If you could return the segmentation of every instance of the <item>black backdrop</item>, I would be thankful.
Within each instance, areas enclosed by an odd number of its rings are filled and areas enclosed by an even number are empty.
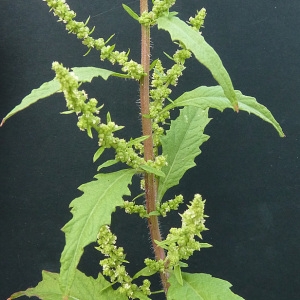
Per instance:
[[[208,232],[204,234],[205,241],[213,244],[214,248],[201,250],[191,261],[191,272],[205,272],[230,281],[234,291],[247,299],[299,299],[300,289],[299,229],[300,223],[299,174],[300,130],[299,111],[300,71],[299,0],[257,0],[253,1],[233,0],[188,1],[178,0],[174,10],[181,11],[180,16],[185,20],[204,5],[208,13],[203,34],[220,55],[232,78],[235,88],[255,97],[270,109],[283,128],[287,138],[281,139],[269,124],[243,112],[236,114],[228,110],[223,113],[211,111],[213,119],[205,132],[212,137],[202,148],[203,152],[197,159],[198,166],[188,172],[181,182],[180,190],[188,197],[199,191],[207,200]],[[40,102],[9,120],[0,131],[0,198],[1,208],[0,231],[1,246],[0,277],[0,299],[6,299],[11,293],[35,285],[40,279],[40,269],[58,271],[60,253],[63,247],[64,237],[60,229],[71,217],[68,208],[69,202],[80,194],[77,189],[79,185],[92,179],[97,166],[90,161],[97,143],[76,129],[74,117],[58,114],[65,109],[62,97],[56,96]],[[51,64],[55,59],[69,67],[76,66],[100,65],[97,54],[93,52],[83,58],[86,49],[58,23],[42,0],[2,0],[0,4],[1,48],[0,78],[1,90],[0,114],[2,118],[32,89],[53,78]],[[69,4],[78,12],[78,19],[84,20],[91,14],[90,24],[98,26],[94,35],[108,37],[114,32],[118,50],[131,48],[131,55],[138,60],[139,27],[121,8],[122,1],[69,0]],[[105,83],[99,80],[87,88],[90,96],[96,96],[112,114],[118,124],[127,126],[125,136],[140,134],[138,114],[138,88],[135,84],[112,79]],[[119,224],[113,230],[124,233],[118,240],[129,252],[129,260],[135,259],[131,269],[135,272],[149,244],[145,223],[141,223],[134,217],[129,219],[118,212]],[[184,89],[189,90],[201,84],[215,84],[208,72],[194,61],[189,61],[186,74],[174,95],[179,95]],[[162,49],[172,52],[172,45],[167,42],[167,34],[154,31],[152,40],[154,55],[162,53]],[[92,275],[96,275],[99,259],[90,246],[91,259],[84,256],[81,269]],[[138,10],[138,1],[127,1],[133,9]],[[167,221],[162,230],[170,226],[172,220]],[[137,234],[129,233],[133,228]],[[133,236],[141,238],[139,243]]]

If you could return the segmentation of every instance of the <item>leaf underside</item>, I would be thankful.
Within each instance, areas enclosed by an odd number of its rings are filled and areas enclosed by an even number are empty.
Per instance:
[[[227,108],[233,108],[230,102],[224,94],[223,89],[219,86],[202,86],[190,91],[184,93],[164,109],[168,110],[175,107],[186,106],[193,106],[204,109],[209,108],[213,108],[222,111]],[[281,137],[285,136],[282,129],[280,125],[273,116],[271,112],[263,105],[257,102],[255,98],[253,97],[243,95],[240,91],[236,90],[235,92],[238,100],[239,105],[239,109],[255,115],[265,121],[273,125],[273,126]]]
[[[21,111],[40,100],[50,96],[60,91],[60,86],[59,82],[55,79],[44,83],[38,88],[33,89],[31,93],[22,99],[21,103],[8,113],[3,119],[1,125],[2,126],[7,119],[11,117],[15,114]],[[109,76],[122,76],[122,75],[109,70],[99,68],[91,67],[74,67],[72,69],[75,74],[80,82],[91,82],[92,79],[96,77],[101,77],[105,80],[107,80]]]
[[[121,171],[105,174],[99,174],[95,176],[96,180],[90,182],[82,185],[78,189],[85,193],[80,197],[73,200],[70,205],[73,218],[61,229],[65,232],[66,238],[66,244],[61,256],[61,264],[60,277],[61,285],[67,296],[70,292],[75,276],[76,268],[83,253],[84,247],[95,241],[100,228],[103,225],[111,223],[111,214],[115,211],[116,207],[123,205],[123,195],[131,195],[127,185],[131,184],[132,177],[136,171],[132,169],[126,169]]]
[[[122,295],[111,287],[111,283],[104,279],[101,273],[98,274],[98,278],[96,279],[89,277],[77,270],[76,271],[74,279],[74,283],[70,292],[68,299],[70,300],[74,299],[78,300],[107,299],[126,300],[128,298],[126,296]],[[36,287],[27,289],[26,291],[21,291],[13,294],[8,300],[17,298],[23,296],[31,297],[35,296],[43,300],[61,300],[65,298],[60,288],[59,274],[43,271],[42,274],[42,280]]]
[[[172,41],[179,41],[184,44],[185,47],[193,53],[198,61],[202,64],[209,69],[216,81],[222,86],[225,95],[230,101],[235,110],[238,110],[238,103],[230,77],[223,64],[219,56],[216,52],[205,40],[203,36],[177,17],[169,15],[169,16],[160,17],[157,21],[158,29],[162,29],[168,31],[171,37]]]
[[[165,177],[160,178],[158,190],[158,201],[161,201],[164,194],[170,187],[177,185],[186,171],[196,165],[194,161],[195,157],[201,153],[199,148],[201,144],[208,140],[209,136],[203,133],[205,126],[209,123],[210,119],[208,117],[208,110],[191,106],[187,106],[180,110],[180,114],[178,118],[171,122],[170,128],[166,133],[166,135],[161,138],[162,148],[163,153],[167,158],[168,165],[162,168],[162,172],[165,172]]]
[[[232,300],[243,300],[243,298],[233,293],[230,289],[232,285],[228,282],[219,278],[215,278],[208,274],[201,273],[195,274],[186,273],[182,272],[182,280],[183,286],[178,282],[174,274],[172,274],[169,280],[170,284],[171,284],[167,295],[167,300]]]

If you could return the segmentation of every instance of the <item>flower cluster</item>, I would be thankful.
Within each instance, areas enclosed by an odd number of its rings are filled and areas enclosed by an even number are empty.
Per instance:
[[[140,214],[138,215],[142,218],[148,217],[148,215],[146,209],[144,205],[138,205],[131,201],[124,201],[124,209],[126,213],[131,214]]]
[[[145,265],[153,272],[164,272],[165,268],[165,261],[161,259],[159,260],[158,261],[147,258],[144,261]]]
[[[163,15],[169,12],[170,7],[174,5],[176,1],[174,0],[152,0],[153,4],[152,11],[148,12],[143,12],[140,17],[139,20],[140,23],[146,26],[151,26],[155,25],[157,19]]]
[[[167,255],[164,261],[159,263],[149,259],[145,263],[146,265],[154,270],[159,270],[161,273],[164,265],[164,272],[173,267],[179,264],[182,259],[186,260],[192,255],[194,251],[198,251],[202,248],[212,247],[206,243],[201,243],[195,240],[195,236],[196,236],[202,239],[201,232],[208,229],[204,226],[205,221],[204,208],[205,202],[199,194],[196,194],[191,202],[191,204],[185,212],[181,215],[182,219],[182,224],[181,228],[171,228],[170,231],[165,240],[157,243],[157,245],[167,250]],[[175,206],[183,200],[181,195],[179,195],[172,202]]]
[[[181,215],[182,219],[182,224],[181,228],[171,228],[166,240],[162,242],[167,246],[168,251],[166,259],[169,263],[170,266],[174,266],[178,264],[179,261],[183,259],[188,259],[192,255],[194,251],[198,250],[199,252],[200,248],[210,247],[210,245],[205,243],[201,243],[195,240],[195,235],[202,239],[201,232],[207,230],[204,224],[205,222],[204,208],[205,202],[199,194],[196,194],[188,207],[188,209]]]
[[[161,216],[165,217],[169,211],[170,212],[172,210],[177,210],[180,204],[182,204],[184,199],[182,195],[178,195],[173,199],[167,201],[163,203],[156,209],[160,214]]]
[[[74,73],[65,68],[57,62],[53,62],[52,67],[56,74],[56,79],[60,82],[61,86],[61,90],[63,91],[66,101],[67,108],[72,112],[75,112],[78,116],[78,121],[77,125],[80,130],[86,130],[91,138],[92,134],[91,130],[92,128],[96,129],[99,125],[101,120],[98,116],[96,116],[101,108],[97,106],[98,102],[94,97],[88,101],[88,96],[84,90],[78,90],[80,85],[78,79]]]
[[[207,9],[203,8],[199,11],[197,11],[197,15],[196,13],[195,17],[190,17],[189,20],[189,24],[197,31],[199,31],[201,27],[204,27],[204,22],[206,15],[206,10]]]
[[[103,275],[109,277],[112,283],[118,282],[120,286],[117,290],[122,294],[132,299],[139,298],[137,294],[141,293],[144,295],[150,295],[150,280],[144,280],[142,286],[137,286],[136,284],[132,283],[133,279],[129,275],[126,270],[123,264],[127,262],[125,259],[124,248],[115,246],[117,237],[110,231],[109,226],[105,225],[100,228],[100,230],[97,239],[98,247],[95,248],[107,257],[99,262],[103,269]]]
[[[182,74],[183,70],[185,69],[184,65],[186,60],[191,57],[191,52],[183,47],[183,49],[177,50],[171,59],[176,63],[168,70],[166,72],[160,60],[157,60],[154,68],[152,76],[151,85],[150,96],[152,100],[150,104],[150,111],[149,115],[152,120],[153,134],[154,145],[157,146],[160,144],[160,137],[163,135],[164,131],[163,127],[159,125],[164,124],[166,119],[168,119],[170,115],[169,111],[163,111],[165,99],[169,99],[168,98],[171,92],[169,85],[177,86],[178,79]]]
[[[114,148],[116,152],[115,159],[137,169],[141,165],[146,163],[144,159],[140,156],[142,152],[142,144],[138,141],[129,143],[123,139],[114,136],[114,133],[124,127],[120,126],[111,121],[110,116],[108,119],[107,124],[101,123],[101,119],[97,115],[102,107],[97,106],[98,103],[96,99],[88,99],[88,96],[84,90],[79,90],[80,84],[75,74],[71,72],[61,64],[53,62],[52,67],[56,74],[56,79],[59,81],[66,100],[67,107],[71,112],[75,112],[78,116],[78,120],[77,125],[80,130],[87,131],[88,135],[92,138],[92,128],[97,132],[100,146],[104,148]],[[157,162],[157,166],[160,168],[161,163]],[[134,150],[137,149],[138,153]]]
[[[95,39],[90,36],[93,32],[95,28],[91,29],[87,26],[89,19],[85,22],[78,22],[74,20],[76,14],[68,5],[65,0],[42,0],[47,2],[47,4],[58,18],[62,22],[66,24],[66,28],[68,32],[76,35],[78,39],[81,39],[83,44],[89,48],[88,53],[93,47],[100,52],[100,59],[103,60],[107,59],[113,64],[117,63],[122,67],[122,71],[127,74],[130,78],[134,79],[139,80],[145,75],[143,68],[140,64],[132,60],[128,61],[128,56],[129,52],[120,52],[114,50],[115,45],[106,45],[112,37],[111,37],[106,41],[102,38]]]

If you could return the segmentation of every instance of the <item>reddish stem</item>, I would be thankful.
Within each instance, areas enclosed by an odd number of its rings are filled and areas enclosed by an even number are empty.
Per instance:
[[[154,159],[153,142],[151,118],[147,117],[149,114],[149,82],[150,60],[150,27],[142,25],[141,28],[141,63],[146,74],[140,81],[140,96],[142,120],[142,127],[143,135],[150,137],[144,141],[144,157],[146,161]],[[156,260],[165,259],[165,251],[154,242],[163,240],[162,239],[159,227],[158,216],[150,216],[148,219],[148,224],[153,248]],[[154,174],[145,173],[145,195],[147,212],[149,213],[156,210],[157,185]],[[140,0],[140,12],[141,14],[148,11],[148,0]],[[167,292],[168,285],[166,273],[161,273],[160,275],[165,292]]]

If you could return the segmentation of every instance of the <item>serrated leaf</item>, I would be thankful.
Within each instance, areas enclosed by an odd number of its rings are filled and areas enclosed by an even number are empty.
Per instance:
[[[230,289],[232,285],[228,282],[219,278],[215,278],[208,274],[201,273],[195,274],[186,273],[182,272],[183,285],[181,286],[178,282],[174,274],[171,275],[169,279],[170,285],[167,296],[167,300],[221,300],[242,300],[243,298],[233,293]]]
[[[205,86],[201,86],[191,91],[185,93],[175,100],[164,109],[168,110],[177,106],[195,106],[203,109],[210,108],[214,108],[222,111],[227,108],[232,108],[232,107],[228,99],[226,98],[222,89],[220,86],[213,86],[209,87]],[[255,98],[253,97],[243,95],[239,90],[235,90],[236,96],[238,100],[240,110],[243,111],[254,114],[263,120],[273,125],[281,137],[285,136],[279,123],[275,119],[270,111],[263,105],[257,102]]]
[[[177,17],[168,15],[157,19],[158,28],[168,31],[170,33],[172,41],[179,41],[183,43],[187,49],[191,51],[199,62],[209,69],[215,79],[222,87],[226,96],[230,101],[235,110],[238,110],[238,103],[230,77],[223,64],[219,56],[211,46],[207,43],[202,35],[194,30],[184,22]]]
[[[1,122],[0,126],[2,126],[6,120],[15,114],[21,111],[40,100],[50,96],[60,91],[60,83],[55,79],[44,83],[37,89],[33,89],[31,93],[24,98],[19,105],[18,105],[5,116]],[[91,67],[74,67],[72,69],[75,74],[80,82],[90,82],[95,77],[102,77],[105,81],[109,76],[126,77],[127,79],[126,75],[121,74],[108,70],[99,68]]]
[[[111,287],[111,283],[104,278],[100,272],[97,279],[89,277],[77,270],[76,271],[73,285],[70,292],[69,299],[83,300],[100,299],[107,299],[126,300],[127,298],[126,296],[122,295]],[[22,296],[32,297],[34,296],[40,299],[45,300],[62,300],[64,296],[60,288],[59,281],[59,274],[43,271],[42,274],[42,280],[35,288],[30,288],[25,291],[18,292],[13,294],[9,299],[15,299]]]
[[[61,284],[65,295],[68,295],[72,286],[75,276],[76,268],[83,253],[84,247],[95,241],[101,225],[110,224],[111,220],[111,215],[115,210],[117,206],[123,206],[123,201],[122,197],[125,195],[131,195],[127,185],[131,184],[132,176],[136,173],[132,168],[111,173],[96,175],[94,181],[81,185],[79,188],[84,194],[80,197],[73,200],[70,205],[73,217],[62,229],[66,236],[66,243],[60,259],[61,264],[60,275]]]
[[[188,106],[180,110],[180,114],[178,118],[171,122],[170,128],[166,133],[166,135],[161,138],[162,148],[163,155],[165,155],[167,159],[168,165],[162,168],[165,175],[165,177],[160,178],[158,189],[158,201],[161,201],[164,194],[170,187],[177,185],[184,174],[187,170],[195,166],[194,158],[201,153],[199,148],[201,144],[208,140],[209,137],[203,133],[205,126],[209,123],[210,119],[208,117],[208,110],[204,109]]]
[[[111,76],[117,73],[114,72],[106,69],[105,69],[94,67],[73,67],[72,70],[78,78],[78,81],[83,82],[91,82],[93,78],[97,77],[101,77],[105,80],[106,80]]]
[[[134,12],[130,7],[124,4],[122,4],[123,7],[126,12],[134,19],[138,21],[139,19],[139,15]]]

